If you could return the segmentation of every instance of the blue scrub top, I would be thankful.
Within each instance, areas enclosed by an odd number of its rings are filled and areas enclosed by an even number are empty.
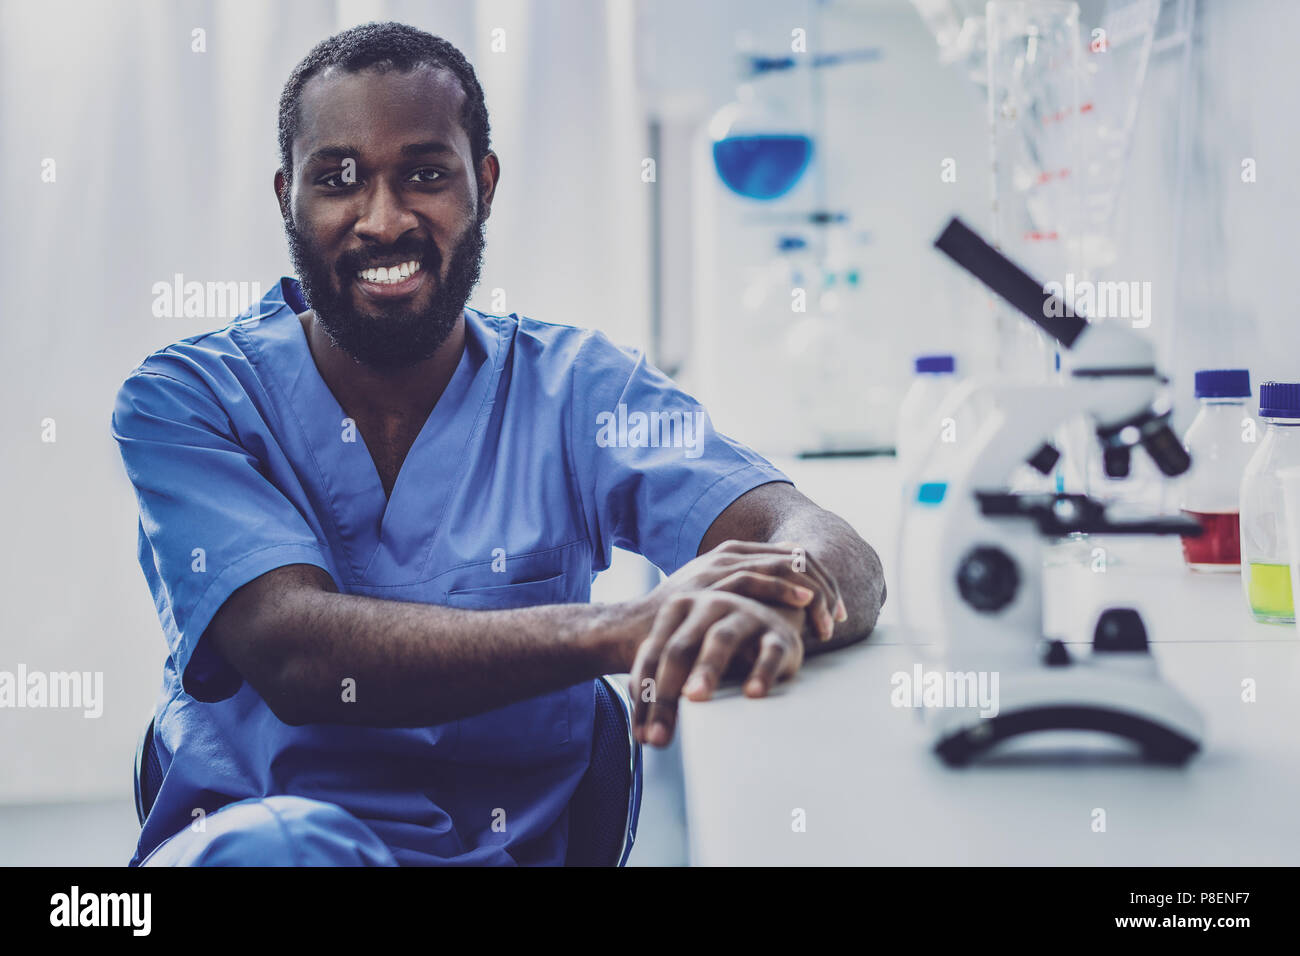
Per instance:
[[[201,636],[215,613],[236,588],[279,566],[302,563],[324,568],[341,592],[481,610],[588,601],[593,577],[609,565],[613,545],[639,552],[668,574],[693,558],[708,527],[732,501],[757,485],[790,479],[750,450],[713,430],[699,405],[636,352],[616,347],[602,333],[465,309],[466,346],[453,377],[419,434],[387,499],[368,450],[317,370],[297,314],[307,309],[298,282],[285,277],[258,305],[223,329],[184,340],[148,356],[119,390],[111,425],[140,506],[138,553],[169,647],[156,719],[156,739],[165,775],[132,864],[204,813],[243,799],[286,793],[332,802],[365,822],[404,864],[563,863],[567,846],[567,806],[590,759],[595,689],[591,681],[469,718],[417,729],[285,724]],[[678,412],[703,419],[702,435],[645,428],[636,415]],[[492,828],[501,808],[506,812],[505,833]]]

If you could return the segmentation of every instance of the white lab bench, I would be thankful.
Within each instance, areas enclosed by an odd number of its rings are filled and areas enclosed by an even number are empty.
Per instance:
[[[932,753],[930,732],[917,711],[890,705],[891,675],[933,660],[902,631],[895,606],[887,602],[879,628],[866,643],[809,660],[799,675],[764,700],[749,700],[730,687],[706,703],[683,703],[680,724],[692,864],[700,865],[769,865],[1070,864],[1097,865],[1294,865],[1300,862],[1300,646],[1294,627],[1256,624],[1246,611],[1238,576],[1193,574],[1183,568],[1177,539],[1115,538],[1089,541],[1086,560],[1053,564],[1045,597],[1049,632],[1086,644],[1102,607],[1131,606],[1141,610],[1159,667],[1200,708],[1208,726],[1204,750],[1181,769],[1146,765],[1114,748],[1101,747],[1048,761],[1022,752],[961,769],[949,769]],[[777,462],[814,501],[844,516],[879,551],[888,568],[893,561],[897,482],[892,458]],[[1243,702],[1243,680],[1255,681],[1255,703]],[[1106,548],[1104,573],[1090,557],[1097,546]],[[1104,811],[1105,830],[1094,829],[1097,809]]]

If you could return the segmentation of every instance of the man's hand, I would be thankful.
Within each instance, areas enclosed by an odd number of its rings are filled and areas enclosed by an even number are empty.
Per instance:
[[[684,565],[655,589],[650,598],[661,607],[676,595],[706,589],[722,590],[770,604],[805,610],[813,626],[810,630],[820,640],[830,639],[837,621],[845,621],[847,614],[837,583],[823,564],[792,542],[757,542],[729,540]]]
[[[633,731],[641,742],[662,746],[671,740],[679,697],[706,701],[725,677],[744,678],[744,691],[750,697],[763,697],[778,680],[794,675],[803,661],[804,643],[830,640],[837,622],[848,616],[837,584],[824,565],[793,542],[759,542],[728,540],[690,562],[662,582],[646,599],[649,627],[636,642],[631,671],[631,694],[634,700]]]
[[[667,746],[674,730],[679,696],[684,693],[691,700],[706,700],[726,674],[745,674],[744,691],[750,697],[763,697],[777,681],[792,676],[802,664],[808,609],[773,606],[731,591],[714,589],[676,593],[661,606],[648,635],[641,643],[631,673],[630,687],[634,705],[632,728],[637,740],[657,746]]]

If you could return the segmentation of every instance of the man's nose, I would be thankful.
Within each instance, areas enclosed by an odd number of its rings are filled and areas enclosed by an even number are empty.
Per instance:
[[[364,206],[353,230],[357,236],[382,246],[392,245],[405,233],[417,227],[417,218],[406,205],[400,192],[391,186],[380,181],[368,193],[364,200]]]

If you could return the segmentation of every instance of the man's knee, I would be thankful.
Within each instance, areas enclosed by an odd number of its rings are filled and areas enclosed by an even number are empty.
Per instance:
[[[396,866],[390,851],[368,827],[335,804],[293,796],[279,795],[231,804],[205,818],[197,831],[191,826],[168,840],[145,861],[144,865],[205,866]]]

